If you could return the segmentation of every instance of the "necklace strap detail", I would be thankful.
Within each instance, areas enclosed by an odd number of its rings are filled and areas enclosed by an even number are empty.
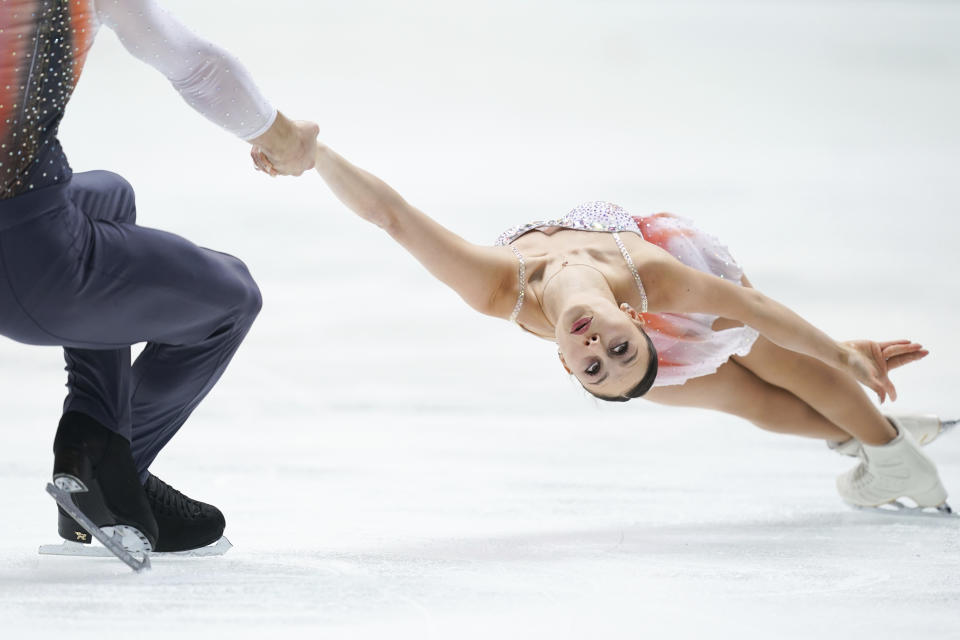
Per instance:
[[[511,244],[510,247],[518,261],[518,271],[519,291],[517,301],[513,310],[509,317],[510,322],[516,322],[524,302],[525,294],[526,277],[525,272],[525,261],[522,255],[516,247]]]
[[[648,299],[643,285],[639,275],[632,259],[621,239],[619,233],[613,231],[612,235],[621,253],[633,276],[641,297],[641,313],[646,313],[648,310]]]

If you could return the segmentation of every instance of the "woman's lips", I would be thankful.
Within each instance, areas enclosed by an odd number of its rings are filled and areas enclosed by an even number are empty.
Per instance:
[[[571,334],[581,334],[585,333],[588,329],[592,321],[592,317],[584,317],[579,319],[572,325],[571,330]]]

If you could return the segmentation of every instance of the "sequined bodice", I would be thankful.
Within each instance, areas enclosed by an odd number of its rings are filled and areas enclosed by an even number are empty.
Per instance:
[[[509,245],[518,261],[519,294],[510,319],[529,332],[518,319],[524,304],[524,289],[526,284],[524,259],[519,247],[512,242],[530,230],[552,227],[610,233],[634,279],[641,298],[641,311],[645,324],[644,330],[652,341],[658,354],[658,372],[654,386],[682,385],[689,379],[712,374],[733,355],[745,356],[760,334],[753,328],[746,326],[714,331],[713,326],[717,316],[703,313],[648,312],[644,287],[637,269],[623,241],[619,239],[619,231],[633,231],[639,233],[645,241],[660,248],[688,267],[741,285],[743,272],[725,245],[711,235],[699,230],[689,221],[668,213],[661,213],[633,218],[618,206],[604,202],[591,202],[580,206],[561,218],[513,227],[500,236],[498,245]],[[552,340],[552,334],[530,332]]]
[[[619,235],[623,231],[632,231],[643,236],[635,219],[618,205],[602,201],[594,201],[579,205],[561,218],[547,221],[538,221],[510,228],[499,237],[496,244],[500,246],[509,245],[518,261],[518,298],[508,319],[527,331],[534,333],[522,325],[518,320],[525,299],[526,277],[526,266],[524,256],[511,243],[524,234],[536,229],[559,228],[584,231],[603,232],[611,234],[625,262],[633,275],[641,300],[641,312],[646,313],[648,309],[648,300],[643,284],[631,257]]]
[[[595,201],[582,204],[561,217],[553,220],[537,221],[509,228],[500,235],[496,243],[499,246],[508,245],[521,236],[533,230],[556,227],[575,230],[612,233],[617,232],[630,231],[640,234],[640,229],[633,217],[622,208],[612,203],[601,201]]]
[[[30,190],[68,180],[72,172],[56,137],[61,118],[75,86],[97,29],[93,0],[1,0],[0,5],[0,144],[0,198],[9,198]]]

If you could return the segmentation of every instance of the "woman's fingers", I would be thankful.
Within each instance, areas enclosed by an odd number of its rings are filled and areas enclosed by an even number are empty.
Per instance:
[[[925,350],[902,355],[887,359],[887,365],[888,369],[894,369],[924,358],[930,353]]]
[[[897,393],[894,384],[885,375],[884,379],[885,385],[885,390],[887,394],[890,398],[892,402],[897,400]]]
[[[922,358],[929,354],[929,351],[923,348],[921,344],[905,341],[897,341],[881,344],[883,356],[886,362],[887,368],[891,369],[899,367]]]
[[[878,396],[879,401],[882,405],[888,396],[891,401],[896,401],[897,397],[896,389],[892,382],[885,376],[878,379],[870,386]]]
[[[870,351],[873,358],[876,369],[876,380],[880,389],[880,399],[881,405],[885,400],[888,395],[893,402],[896,398],[896,391],[894,386],[888,376],[888,365],[882,345],[877,343],[872,343]]]
[[[271,161],[264,151],[260,148],[258,155],[260,164],[267,173],[273,177],[277,177],[278,172]]]
[[[927,356],[930,352],[917,343],[907,340],[894,340],[879,343],[868,341],[857,341],[851,344],[864,356],[866,361],[862,363],[866,368],[860,370],[859,379],[876,393],[881,404],[888,398],[892,401],[896,401],[897,397],[896,387],[889,378],[889,371]]]
[[[264,153],[259,147],[251,147],[251,156],[258,171],[262,171],[272,176],[276,176],[277,172],[270,161]]]
[[[908,343],[898,343],[890,345],[881,345],[882,352],[887,359],[894,356],[919,351],[924,348],[918,343],[910,342]]]
[[[878,396],[878,401],[879,399],[880,404],[883,404],[885,400],[885,391],[882,385],[876,383],[871,387]]]
[[[251,155],[254,161],[257,170],[264,172],[269,174],[269,169],[266,163],[266,159],[262,151],[258,148],[251,149]]]
[[[906,344],[910,344],[912,341],[904,339],[899,340],[887,341],[879,343],[881,348],[884,349],[889,346],[896,345]]]

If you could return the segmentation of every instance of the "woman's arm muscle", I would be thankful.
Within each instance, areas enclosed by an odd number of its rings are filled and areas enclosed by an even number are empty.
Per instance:
[[[681,313],[705,313],[737,320],[752,327],[773,342],[785,348],[814,357],[837,368],[846,366],[848,358],[847,349],[784,305],[751,288],[740,285],[686,266],[671,257],[665,256],[656,262],[654,268],[659,286],[663,291],[661,307],[666,311]]]
[[[440,280],[455,290],[470,306],[484,314],[502,317],[509,315],[515,301],[508,298],[516,293],[517,266],[513,255],[507,247],[485,247],[473,244],[447,229],[408,203],[392,188],[374,175],[353,165],[323,144],[317,147],[316,170],[339,199],[358,215],[382,228]]]

